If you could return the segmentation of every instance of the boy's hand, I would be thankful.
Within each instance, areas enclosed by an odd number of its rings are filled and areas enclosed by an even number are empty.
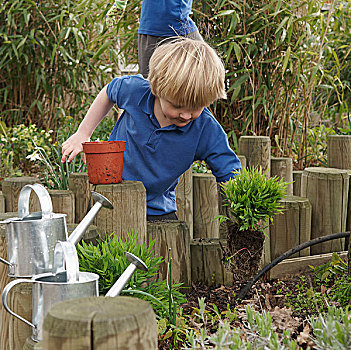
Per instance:
[[[67,140],[62,144],[62,152],[63,156],[62,157],[61,162],[64,163],[68,156],[68,162],[72,161],[76,155],[83,151],[82,143],[90,141],[89,137],[82,136],[81,134],[77,133],[75,133]],[[84,155],[83,154],[83,158],[84,164],[86,161]]]
[[[113,6],[111,7],[106,16],[106,24],[110,27],[111,27],[117,24],[117,23],[123,14],[126,7],[127,1],[128,0],[116,0]]]

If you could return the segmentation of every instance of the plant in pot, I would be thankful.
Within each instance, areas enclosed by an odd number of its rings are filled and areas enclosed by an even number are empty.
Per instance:
[[[227,246],[226,250],[227,260],[234,275],[235,281],[246,281],[259,271],[265,237],[264,229],[272,222],[274,215],[282,213],[282,208],[279,201],[285,196],[288,183],[284,182],[278,177],[267,178],[262,172],[262,168],[250,168],[248,169],[242,169],[235,178],[230,180],[226,183],[221,184],[221,190],[226,211],[226,215],[219,216],[220,222],[228,221],[227,242]]]

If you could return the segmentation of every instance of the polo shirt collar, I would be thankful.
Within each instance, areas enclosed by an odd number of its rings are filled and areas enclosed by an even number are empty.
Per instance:
[[[153,116],[153,111],[155,98],[156,97],[152,94],[150,86],[142,96],[138,104],[143,112],[149,116]],[[194,121],[191,121],[190,123],[183,127],[179,127],[173,124],[162,129],[169,130],[178,130],[181,132],[186,132],[190,127]]]

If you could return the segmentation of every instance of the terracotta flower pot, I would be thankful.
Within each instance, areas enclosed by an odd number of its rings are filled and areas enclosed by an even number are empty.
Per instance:
[[[123,157],[126,145],[126,141],[101,141],[99,142],[87,142],[83,143],[83,151],[86,156],[86,160],[89,182],[93,184],[106,184],[119,183],[122,181],[123,163]]]

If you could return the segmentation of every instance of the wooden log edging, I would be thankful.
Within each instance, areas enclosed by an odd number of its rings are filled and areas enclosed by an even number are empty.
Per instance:
[[[5,202],[6,212],[18,212],[18,198],[21,190],[25,185],[39,183],[39,179],[34,177],[13,177],[11,178],[5,178],[2,182],[2,192],[5,198]],[[40,204],[38,199],[36,195],[32,193],[30,197],[30,212],[40,211]]]
[[[56,213],[66,214],[66,222],[69,224],[73,224],[75,221],[75,201],[74,194],[72,191],[68,190],[55,190],[49,189],[48,192],[50,195],[52,202],[53,208],[53,212]]]
[[[44,349],[56,350],[63,349],[67,350],[86,349],[96,350],[111,349],[129,350],[129,349],[152,350],[157,350],[157,324],[154,312],[150,304],[143,300],[126,296],[119,296],[114,298],[106,297],[92,297],[69,300],[56,304],[48,313],[45,319],[42,345]]]
[[[219,220],[214,218],[219,215],[218,200],[218,192],[216,178],[211,174],[199,174],[195,173],[193,176],[193,209],[194,215],[193,224],[194,222],[193,238],[219,238]]]
[[[78,172],[69,174],[69,189],[74,193],[75,203],[75,223],[80,223],[85,216],[88,210],[88,204],[91,197],[91,190],[92,186],[89,182],[88,176],[87,172],[77,173]]]
[[[241,136],[239,139],[239,154],[246,156],[246,167],[261,167],[264,174],[268,177],[270,176],[270,168],[271,146],[271,142],[269,137],[263,136]]]
[[[193,283],[199,283],[204,284],[207,286],[217,286],[222,285],[229,286],[233,285],[233,273],[225,265],[225,254],[224,252],[228,242],[225,239],[199,238],[197,239],[193,239],[190,244],[191,254],[191,278]]]
[[[273,223],[270,227],[270,240],[271,260],[273,260],[285,252],[292,248],[310,240],[311,238],[311,223],[312,207],[310,201],[306,198],[295,196],[287,196],[280,201],[284,213],[276,215],[273,219]],[[306,248],[297,254],[295,257],[300,256],[306,256],[310,254],[310,248]]]
[[[347,169],[351,169],[351,135],[328,135],[327,154],[327,159],[328,167],[330,168]]]
[[[4,213],[6,212],[5,201],[5,197],[2,192],[1,190],[0,192],[0,213]]]
[[[293,171],[293,195],[297,196],[301,196],[301,180],[303,171]]]
[[[97,226],[103,240],[108,234],[118,234],[122,240],[128,240],[128,233],[138,233],[138,242],[142,244],[142,243],[146,242],[146,191],[142,182],[136,181],[122,181],[121,183],[108,185],[96,185],[94,190],[110,200],[114,208],[112,209],[102,208],[94,220],[94,225]]]
[[[192,166],[180,177],[179,182],[175,189],[177,208],[177,212],[178,220],[186,222],[188,226],[191,239],[193,236],[193,179]]]
[[[154,251],[156,256],[162,256],[165,260],[160,266],[160,276],[162,279],[166,279],[167,273],[167,264],[169,261],[169,249],[171,249],[172,263],[172,279],[174,283],[183,283],[185,287],[190,287],[191,275],[190,246],[190,232],[185,222],[175,220],[171,221],[156,221],[147,223],[147,243],[152,239],[155,239]]]
[[[287,195],[293,195],[293,165],[292,158],[286,157],[272,157],[271,160],[271,177],[277,176],[282,179],[284,181],[289,183],[287,187]]]
[[[312,206],[311,239],[324,236],[333,233],[344,232],[346,228],[347,213],[349,184],[349,176],[346,170],[331,168],[312,167],[304,169],[302,176],[301,189],[301,193],[302,197],[307,197],[310,201]],[[317,254],[330,253],[336,251],[342,251],[344,248],[344,238],[336,240],[333,240],[311,247],[311,255]]]

